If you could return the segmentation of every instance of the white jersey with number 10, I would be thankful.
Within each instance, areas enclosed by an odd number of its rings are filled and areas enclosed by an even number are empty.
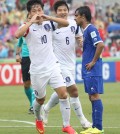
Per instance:
[[[26,36],[26,42],[27,42],[30,55],[31,62],[30,69],[30,73],[33,74],[39,74],[44,75],[50,72],[54,67],[58,65],[57,59],[54,53],[53,54],[52,37],[52,27],[50,22],[48,21],[46,21],[41,24],[43,25],[34,24],[30,26],[28,32]]]

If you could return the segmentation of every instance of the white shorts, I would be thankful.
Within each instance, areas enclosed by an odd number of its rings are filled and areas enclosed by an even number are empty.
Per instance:
[[[65,69],[60,69],[62,70],[62,74],[64,79],[66,83],[67,88],[68,87],[75,84],[75,71],[74,70],[70,70],[63,68]]]
[[[40,99],[41,98],[45,97],[46,93],[46,88],[47,84],[51,84],[49,85],[54,89],[64,86],[66,86],[65,82],[62,75],[61,71],[59,67],[55,67],[57,68],[53,68],[55,69],[53,70],[48,74],[47,74],[42,77],[41,74],[31,74],[31,83],[33,90],[34,88],[36,98]]]

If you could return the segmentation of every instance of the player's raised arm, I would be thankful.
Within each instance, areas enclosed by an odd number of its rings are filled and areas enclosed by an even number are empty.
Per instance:
[[[62,27],[66,27],[70,24],[69,23],[67,20],[60,18],[49,16],[44,14],[42,15],[43,19],[53,21],[59,24],[60,25],[64,26]]]
[[[31,21],[27,22],[15,32],[15,36],[16,38],[20,38],[20,37],[24,36],[24,35],[29,28],[33,23],[40,23],[41,21],[40,15],[36,14],[29,20]]]

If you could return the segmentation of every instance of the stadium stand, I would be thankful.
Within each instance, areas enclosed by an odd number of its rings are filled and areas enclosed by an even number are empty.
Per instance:
[[[103,40],[105,44],[105,48],[102,55],[104,56],[102,57],[120,57],[120,4],[114,1],[113,4],[113,5],[106,3],[102,8],[101,3],[101,2],[93,0],[83,0],[80,2],[79,2],[75,0],[68,0],[67,2],[69,3],[70,7],[70,17],[74,18],[74,12],[76,8],[82,5],[86,5],[89,6],[92,11],[92,16],[93,18],[92,23],[94,23],[97,27],[100,33],[100,35]],[[17,41],[17,39],[15,39],[14,34],[16,30],[24,21],[26,16],[25,5],[27,0],[1,0],[0,3],[0,58],[14,58],[15,56],[15,49],[16,49],[15,45]],[[52,7],[53,4],[55,0],[43,0],[43,1],[45,5],[45,13],[50,15],[53,14]],[[78,47],[76,47],[76,53],[77,57],[81,57],[82,53],[81,49]]]

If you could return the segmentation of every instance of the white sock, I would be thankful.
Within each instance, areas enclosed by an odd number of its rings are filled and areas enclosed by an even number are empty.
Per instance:
[[[58,104],[59,102],[59,98],[56,92],[54,92],[51,96],[48,102],[47,103],[46,105],[45,103],[44,110],[47,112],[49,112],[51,108]]]
[[[41,113],[42,104],[41,106],[36,100],[35,98],[33,105],[34,114],[37,120],[42,120]]]
[[[63,123],[64,128],[65,127],[70,125],[70,105],[68,97],[67,99],[59,99],[60,108],[62,115]]]
[[[74,110],[74,111],[81,123],[84,121],[86,121],[86,119],[83,113],[81,104],[79,98],[80,97],[73,97],[75,98],[71,97],[70,98],[70,103],[72,107]]]

